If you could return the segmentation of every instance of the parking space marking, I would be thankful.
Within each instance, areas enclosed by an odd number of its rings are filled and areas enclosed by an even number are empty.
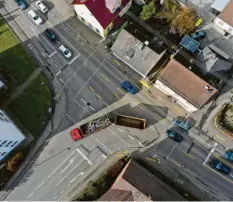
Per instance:
[[[60,78],[59,79],[64,85],[64,81]]]
[[[51,57],[57,53],[57,51],[55,51],[49,55],[47,56],[50,57]]]
[[[105,81],[109,82],[109,80],[104,74],[100,72],[99,75],[100,73],[101,78]]]
[[[135,139],[130,135],[127,136],[133,140]]]
[[[66,169],[67,170],[73,163],[75,158],[76,160],[76,157],[75,157],[73,158],[72,158],[68,164],[61,172],[62,175],[63,171],[64,173]]]
[[[106,149],[110,152],[110,154],[114,153],[105,145],[95,137],[92,135],[90,136],[94,139]]]
[[[76,59],[80,57],[80,52],[79,54],[75,56],[72,60],[68,62],[68,65],[71,65]]]
[[[79,174],[72,179],[69,183],[73,183],[81,174],[81,177],[84,173],[85,172],[80,172]]]
[[[87,87],[93,92],[95,90],[90,86]]]
[[[70,119],[75,123],[77,122],[77,121],[73,119],[70,115],[66,113],[66,116]]]
[[[119,128],[117,129],[121,132],[122,132],[124,131]]]
[[[125,93],[121,88],[117,87],[115,88],[123,94],[125,94]]]

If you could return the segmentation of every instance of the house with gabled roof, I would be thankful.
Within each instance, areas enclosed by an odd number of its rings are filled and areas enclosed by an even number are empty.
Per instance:
[[[119,21],[122,21],[121,17],[126,13],[131,6],[132,2],[132,0],[75,0],[72,2],[75,11],[79,20],[81,21],[94,31],[99,35],[104,38],[108,35],[109,32],[113,29],[116,24],[119,24]]]

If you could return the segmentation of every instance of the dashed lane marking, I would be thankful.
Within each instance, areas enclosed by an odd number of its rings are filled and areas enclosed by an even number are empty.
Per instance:
[[[79,54],[75,56],[72,60],[68,62],[68,65],[71,65],[76,59],[80,57],[80,54]]]
[[[109,80],[104,74],[100,72],[99,75],[100,73],[101,78],[105,81],[109,82]]]
[[[73,183],[81,174],[81,177],[84,173],[85,172],[81,172],[71,180],[70,183]]]
[[[124,143],[129,147],[131,146],[119,136],[109,128],[108,129],[111,133],[117,137]]]
[[[167,160],[169,158],[177,146],[178,144],[177,142],[170,152],[166,158]]]
[[[193,159],[194,159],[196,158],[191,155],[185,152],[184,153],[184,154]]]
[[[94,139],[100,144],[107,150],[111,153],[110,154],[114,153],[105,145],[95,137],[92,135],[90,136]]]
[[[130,135],[128,135],[129,138],[133,140],[135,139]]]

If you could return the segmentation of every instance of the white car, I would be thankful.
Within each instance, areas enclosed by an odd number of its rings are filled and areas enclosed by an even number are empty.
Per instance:
[[[39,25],[43,23],[43,21],[40,17],[40,16],[36,14],[33,10],[30,10],[28,13],[29,17],[35,22],[35,24]]]
[[[43,13],[44,13],[48,12],[48,8],[40,1],[37,1],[36,4],[37,8]]]
[[[64,57],[69,58],[72,56],[71,52],[63,45],[62,45],[58,48],[63,55]]]

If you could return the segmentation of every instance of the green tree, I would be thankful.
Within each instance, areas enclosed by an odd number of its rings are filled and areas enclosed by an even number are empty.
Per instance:
[[[154,16],[156,12],[156,9],[155,0],[151,0],[148,4],[144,4],[142,8],[142,10],[140,14],[141,21],[142,20],[144,21],[147,20]]]
[[[175,18],[172,21],[172,25],[180,34],[181,35],[189,34],[193,32],[195,28],[195,24],[197,17],[197,15],[194,9],[188,8],[183,8],[179,15]]]
[[[177,12],[175,11],[180,8],[180,5],[178,1],[174,0],[164,0],[164,6],[166,10],[171,10],[173,13]]]

